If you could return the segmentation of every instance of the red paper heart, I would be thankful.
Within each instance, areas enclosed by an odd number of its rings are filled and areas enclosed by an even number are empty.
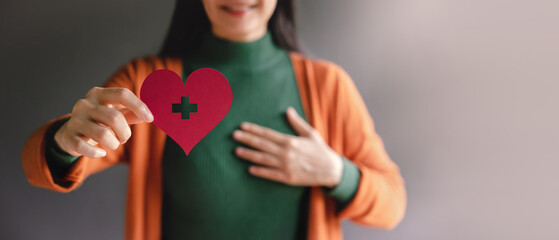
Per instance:
[[[180,145],[184,152],[188,155],[194,146],[214,128],[227,114],[231,106],[233,97],[231,88],[227,80],[219,71],[209,68],[202,68],[191,73],[184,85],[180,76],[169,70],[157,70],[151,73],[144,81],[140,91],[140,98],[147,105],[154,117],[153,123],[157,126],[176,142]]]

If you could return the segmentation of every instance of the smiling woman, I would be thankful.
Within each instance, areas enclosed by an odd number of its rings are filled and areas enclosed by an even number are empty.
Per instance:
[[[232,1],[204,0],[200,1],[178,1],[168,34],[159,55],[134,59],[111,76],[102,88],[95,87],[76,103],[71,113],[46,124],[34,133],[25,146],[22,157],[26,175],[32,184],[57,191],[68,192],[78,187],[86,177],[120,162],[126,162],[130,166],[126,230],[127,239],[342,239],[340,220],[347,219],[369,226],[389,229],[395,227],[404,215],[406,200],[404,184],[398,168],[389,158],[363,102],[351,79],[340,67],[325,61],[309,59],[298,53],[294,24],[293,1]],[[168,69],[185,78],[199,68],[215,68],[229,80],[234,97],[230,110],[223,120],[186,155],[180,146],[151,123],[154,117],[146,106],[137,96],[146,76],[157,69]]]
[[[206,0],[204,3],[204,8],[211,23],[212,27],[212,31],[216,36],[233,41],[240,41],[247,42],[256,40],[260,38],[265,34],[268,21],[274,11],[276,4],[276,0],[272,1],[232,1]]]

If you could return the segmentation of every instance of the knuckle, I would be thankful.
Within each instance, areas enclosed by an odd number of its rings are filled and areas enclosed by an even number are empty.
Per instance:
[[[76,102],[73,107],[72,112],[76,112],[81,110],[84,107],[88,105],[88,101],[86,99],[82,98],[77,101]]]
[[[76,152],[83,152],[86,147],[85,144],[88,144],[83,141],[76,138],[72,138],[74,139],[71,139],[70,144],[71,149]]]
[[[116,111],[110,111],[113,109],[109,109],[109,111],[106,111],[105,116],[106,114],[107,124],[113,126],[117,124],[121,119],[120,113]]]
[[[294,162],[296,153],[294,152],[296,151],[294,151],[290,150],[292,151],[287,151],[286,155],[286,159],[290,162]]]
[[[276,152],[280,150],[280,149],[276,144],[271,142],[267,140],[263,140],[262,143],[263,147],[268,151],[272,152]]]
[[[259,161],[263,163],[267,163],[269,164],[273,163],[273,159],[270,156],[262,154],[258,154],[260,155],[259,157]]]
[[[286,147],[291,148],[295,148],[298,144],[297,140],[294,138],[289,138],[286,142]]]
[[[262,157],[264,161],[271,163],[275,162],[275,160],[273,156],[269,154],[265,154],[267,155],[263,155]]]
[[[259,162],[262,162],[263,158],[262,155],[256,152],[248,152],[248,155],[254,159],[255,160]]]
[[[85,105],[87,104],[87,100],[83,98],[82,98],[78,100],[75,105],[78,106]]]
[[[296,162],[294,158],[289,157],[285,159],[284,160],[284,164],[283,168],[289,173],[295,172],[295,171],[298,167],[298,163]]]
[[[131,92],[129,89],[125,88],[115,88],[115,92],[118,97],[119,98],[121,99],[130,96]]]
[[[272,131],[271,133],[270,129],[260,129],[260,133],[264,136],[266,137],[270,137],[272,135]]]
[[[247,140],[253,145],[256,145],[257,146],[261,144],[261,143],[260,139],[250,136],[251,137],[247,136]]]
[[[103,127],[96,130],[95,135],[96,138],[100,140],[103,139],[105,140],[109,138],[110,133],[109,130]]]
[[[94,87],[92,88],[87,92],[85,96],[88,97],[94,96],[98,94],[98,92],[103,88],[98,87]]]
[[[113,126],[118,124],[121,118],[120,117],[117,113],[111,113],[113,112],[109,113],[107,117],[108,119],[108,124],[112,125]]]
[[[83,121],[76,116],[72,116],[68,121],[66,124],[68,130],[69,129],[77,129],[77,128],[82,122]]]

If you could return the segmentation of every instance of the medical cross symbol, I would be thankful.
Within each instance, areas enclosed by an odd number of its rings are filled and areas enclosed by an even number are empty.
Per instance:
[[[190,119],[190,113],[193,113],[198,112],[198,104],[194,103],[189,103],[189,97],[187,96],[182,96],[181,99],[181,103],[173,103],[172,106],[172,112],[175,113],[181,113],[181,119]]]

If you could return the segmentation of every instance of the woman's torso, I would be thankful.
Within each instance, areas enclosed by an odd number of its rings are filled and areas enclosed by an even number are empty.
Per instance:
[[[293,186],[256,177],[249,174],[247,169],[252,163],[234,156],[234,148],[241,145],[232,139],[231,135],[240,125],[244,121],[252,122],[285,133],[295,135],[284,115],[286,108],[292,105],[299,113],[303,113],[301,102],[291,63],[287,52],[275,46],[269,34],[252,43],[233,43],[218,39],[208,34],[202,46],[192,54],[183,58],[183,81],[195,69],[210,67],[218,70],[229,80],[233,93],[233,102],[228,114],[215,128],[194,147],[188,157],[173,140],[167,137],[163,159],[163,212],[162,233],[164,239],[304,239],[306,234],[308,188]]]

